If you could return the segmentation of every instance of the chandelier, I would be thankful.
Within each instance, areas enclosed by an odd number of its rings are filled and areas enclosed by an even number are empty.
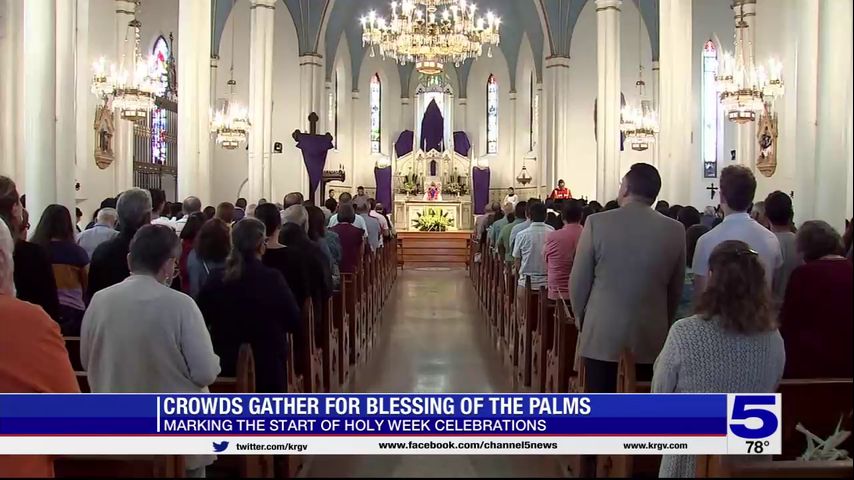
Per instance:
[[[391,14],[389,19],[379,17],[373,11],[361,19],[363,46],[370,45],[372,58],[375,54],[374,49],[378,48],[382,57],[393,59],[403,65],[414,62],[419,73],[434,75],[441,73],[446,63],[452,63],[458,66],[468,59],[480,57],[485,45],[491,58],[491,47],[499,45],[499,31],[500,19],[490,12],[484,17],[476,17],[477,6],[464,0],[404,0],[391,3]],[[443,7],[441,14],[438,7]]]
[[[517,182],[524,187],[529,184],[532,180],[532,176],[528,172],[524,163],[516,179]]]
[[[646,98],[646,85],[643,79],[643,66],[639,63],[639,77],[636,84],[638,95],[638,106],[627,107],[621,108],[621,119],[620,128],[633,150],[638,151],[646,151],[655,141],[655,135],[659,129],[657,115],[652,106],[651,101]],[[642,43],[640,37],[642,30],[640,23],[640,17],[638,17],[639,23],[638,27],[639,37],[638,43],[639,51],[639,60],[643,58],[640,49]]]
[[[215,137],[217,145],[228,150],[234,150],[247,141],[250,126],[247,109],[238,103],[234,103],[234,87],[238,84],[234,79],[234,32],[232,28],[230,78],[227,84],[230,91],[229,100],[225,101],[222,107],[211,115],[211,132]],[[234,0],[233,0],[232,11],[234,7]]]
[[[767,69],[763,66],[755,66],[753,56],[753,44],[748,40],[749,25],[744,19],[743,2],[736,2],[739,10],[735,17],[736,21],[734,39],[734,53],[724,52],[715,77],[717,88],[720,93],[720,102],[729,120],[739,124],[754,121],[758,112],[764,111],[766,102],[773,103],[774,99],[783,95],[784,91],[782,79],[782,65],[779,61],[769,60]]]
[[[128,30],[125,37],[125,44],[129,41],[128,32],[133,31],[134,37],[134,44],[133,57],[130,61],[130,65],[126,65],[126,59],[123,53],[120,65],[113,64],[107,69],[105,58],[101,58],[92,66],[94,70],[91,89],[94,94],[105,100],[112,100],[112,107],[120,112],[121,118],[131,121],[138,121],[147,118],[150,112],[155,106],[155,100],[158,94],[163,88],[163,83],[156,73],[156,59],[152,54],[147,59],[143,59],[140,49],[140,34],[141,22],[135,18],[128,24]]]

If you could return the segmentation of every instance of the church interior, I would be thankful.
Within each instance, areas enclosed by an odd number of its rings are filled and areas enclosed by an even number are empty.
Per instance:
[[[60,234],[42,233],[57,210],[73,215],[74,243],[114,215],[103,243],[127,238],[117,261],[133,279],[133,242],[149,227],[128,230],[127,213],[134,191],[147,190],[152,224],[172,226],[184,250],[166,284],[198,302],[223,366],[203,391],[246,394],[262,384],[264,355],[235,350],[225,355],[208,311],[229,311],[242,297],[202,302],[208,283],[189,293],[188,263],[201,258],[201,242],[181,233],[206,206],[211,214],[198,223],[200,237],[216,218],[225,221],[225,249],[219,261],[227,279],[241,217],[257,218],[266,230],[263,257],[279,246],[310,258],[322,249],[330,265],[291,258],[282,272],[306,331],[287,334],[286,384],[267,392],[559,393],[604,391],[585,380],[595,367],[619,369],[617,392],[659,392],[665,375],[637,349],[593,359],[593,313],[613,277],[607,259],[651,255],[615,271],[644,276],[648,285],[619,293],[621,305],[638,292],[659,287],[666,323],[654,353],[675,343],[673,284],[654,279],[668,252],[682,252],[677,284],[691,315],[703,308],[719,246],[737,240],[763,261],[773,318],[780,319],[788,367],[767,386],[715,383],[784,394],[783,454],[753,470],[741,470],[713,455],[677,467],[663,456],[441,456],[244,457],[201,465],[210,477],[232,472],[244,476],[659,476],[688,475],[851,476],[851,457],[817,458],[813,466],[791,465],[804,451],[803,436],[785,416],[809,423],[823,440],[838,427],[851,431],[851,221],[854,214],[854,63],[852,59],[852,0],[219,0],[0,0],[0,213],[15,244],[14,280],[0,281],[0,318],[18,316],[3,296],[38,304],[59,323],[79,391],[111,392],[79,359],[94,356],[87,322],[96,322],[93,274],[104,243],[70,266],[53,252]],[[810,265],[805,244],[824,234],[832,245],[815,262],[838,258],[848,266],[826,275],[821,307],[803,306],[825,335],[810,337],[848,362],[794,380],[787,377],[794,352],[784,331],[784,314],[804,292],[770,274],[763,247],[723,230],[739,214],[777,236],[771,210],[782,202],[791,237],[773,244],[781,263],[798,257],[789,274]],[[75,476],[109,472],[121,476],[198,473],[199,466],[157,457],[120,461],[67,456],[38,471],[0,460],[0,475],[21,472]],[[52,264],[56,312],[22,293],[20,244],[40,245]],[[651,174],[658,182],[652,200],[663,217],[605,227],[610,209],[628,212]],[[345,258],[356,219],[363,224],[356,260]],[[0,364],[0,394],[28,390],[7,379]],[[750,182],[748,203],[738,209],[737,181]],[[628,321],[607,325],[632,338],[636,329]],[[683,224],[674,250],[664,233]],[[330,250],[326,234],[342,230],[340,244]],[[706,233],[692,237],[692,227],[709,220]],[[626,309],[654,311],[653,299]],[[680,211],[690,208],[698,220],[686,224]],[[322,226],[312,227],[314,211],[324,212]],[[712,391],[681,385],[670,392]],[[288,233],[288,223],[298,223],[306,232]],[[585,275],[591,277],[587,290],[574,284]],[[573,296],[584,290],[585,313]],[[818,397],[826,413],[808,407]],[[46,283],[32,267],[26,275]],[[71,316],[77,329],[65,330]]]

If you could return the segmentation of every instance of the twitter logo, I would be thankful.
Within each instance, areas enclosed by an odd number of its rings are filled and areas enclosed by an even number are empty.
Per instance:
[[[227,449],[229,445],[229,441],[223,441],[218,443],[216,442],[212,442],[213,449],[215,453],[219,453],[223,452]]]

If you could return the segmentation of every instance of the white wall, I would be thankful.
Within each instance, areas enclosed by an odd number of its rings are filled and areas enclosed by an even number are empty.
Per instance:
[[[538,85],[535,72],[535,66],[533,53],[526,33],[523,37],[516,69],[516,91],[517,89],[515,124],[515,140],[512,172],[510,178],[510,183],[504,184],[497,184],[493,182],[492,188],[502,188],[512,185],[518,187],[515,180],[524,163],[528,172],[534,179],[539,178],[538,147],[538,139],[535,139],[534,150],[531,149],[531,109],[533,98],[537,91]]]
[[[499,123],[497,154],[488,156],[491,173],[490,183],[494,189],[512,184],[516,175],[514,171],[514,152],[512,151],[515,117],[510,96],[510,75],[506,60],[501,49],[493,49],[493,55],[491,59],[485,54],[473,62],[468,79],[467,92],[467,122],[466,130],[470,138],[475,157],[486,156],[487,147],[486,136],[486,86],[490,74],[494,74],[498,82],[499,94],[499,105],[498,109]]]
[[[597,27],[595,6],[594,2],[587,2],[582,11],[572,36],[570,55],[570,82],[568,86],[571,109],[566,113],[569,123],[571,153],[568,158],[557,160],[557,177],[564,180],[575,197],[587,197],[593,200],[596,187],[596,154],[595,125],[593,113],[597,92]],[[624,1],[624,7],[629,3]]]
[[[338,80],[337,96],[338,112],[338,126],[336,142],[336,148],[328,153],[327,160],[327,169],[337,169],[339,165],[343,165],[348,179],[343,183],[339,182],[332,182],[329,187],[339,191],[343,185],[353,186],[354,159],[352,153],[353,149],[353,136],[351,114],[353,106],[352,97],[352,76],[350,72],[351,63],[348,45],[345,34],[341,36],[334,59],[326,59],[326,61],[334,61],[334,74]],[[328,129],[334,136],[333,126],[329,125]],[[324,108],[328,108],[328,99],[323,102]]]
[[[382,155],[388,156],[392,155],[393,144],[403,129],[413,129],[412,122],[401,119],[401,94],[399,73],[396,64],[390,60],[384,60],[378,55],[371,57],[366,53],[361,66],[358,85],[358,99],[351,99],[352,107],[351,112],[353,169],[347,172],[348,178],[353,179],[351,185],[373,187],[375,183],[373,169],[377,158],[371,153],[370,132],[370,79],[375,73],[379,73],[381,84],[381,137],[380,150]]]
[[[733,15],[729,0],[704,0],[693,2],[692,7],[693,22],[692,29],[694,54],[692,58],[693,85],[692,90],[694,98],[691,107],[694,111],[693,133],[692,137],[694,157],[685,160],[690,162],[691,204],[701,210],[707,205],[717,205],[719,200],[717,194],[714,200],[710,200],[710,193],[706,188],[713,182],[718,186],[718,179],[705,179],[703,173],[702,142],[701,138],[702,92],[702,47],[709,38],[719,40],[718,53],[720,59],[724,50],[733,51]],[[736,125],[724,119],[723,130],[718,130],[718,174],[727,166],[736,163],[731,161],[730,151],[736,149]]]
[[[273,154],[273,197],[269,201],[279,201],[289,192],[301,190],[299,170],[304,168],[301,152],[297,149],[291,133],[301,127],[299,116],[299,101],[300,89],[298,51],[296,31],[288,10],[282,5],[277,5],[275,12],[273,94],[273,142],[282,142],[283,154]],[[249,81],[250,17],[249,2],[237,2],[225,25],[220,44],[220,58],[215,88],[218,105],[230,97],[230,90],[227,84],[232,57],[232,35],[234,32],[234,78],[237,83],[232,100],[248,108]],[[230,151],[217,147],[212,150],[212,203],[232,201],[247,192],[241,190],[248,176],[248,160],[246,148],[244,146]],[[259,199],[247,199],[251,204]]]

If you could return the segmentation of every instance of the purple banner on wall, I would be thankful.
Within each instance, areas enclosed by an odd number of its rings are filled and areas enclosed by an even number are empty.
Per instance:
[[[404,130],[399,136],[395,144],[395,152],[398,157],[401,157],[413,151],[414,143],[414,132],[410,130]]]
[[[485,208],[489,201],[490,175],[490,168],[483,168],[483,169],[475,167],[472,171],[473,204],[475,214],[482,214],[485,212]]]
[[[309,190],[307,198],[312,199],[321,181],[327,157],[328,151],[333,148],[332,135],[325,135],[299,134],[297,146],[303,153],[304,162],[309,176]]]
[[[421,136],[419,145],[426,153],[432,150],[443,151],[444,129],[444,120],[440,109],[434,98],[426,108],[422,121],[421,128]]]
[[[385,208],[386,212],[393,212],[392,197],[392,168],[391,166],[384,168],[374,168],[375,178],[376,194],[375,198],[377,202],[382,204]]]
[[[454,151],[460,155],[467,157],[469,153],[471,148],[471,144],[468,135],[463,131],[457,131],[453,133]]]

